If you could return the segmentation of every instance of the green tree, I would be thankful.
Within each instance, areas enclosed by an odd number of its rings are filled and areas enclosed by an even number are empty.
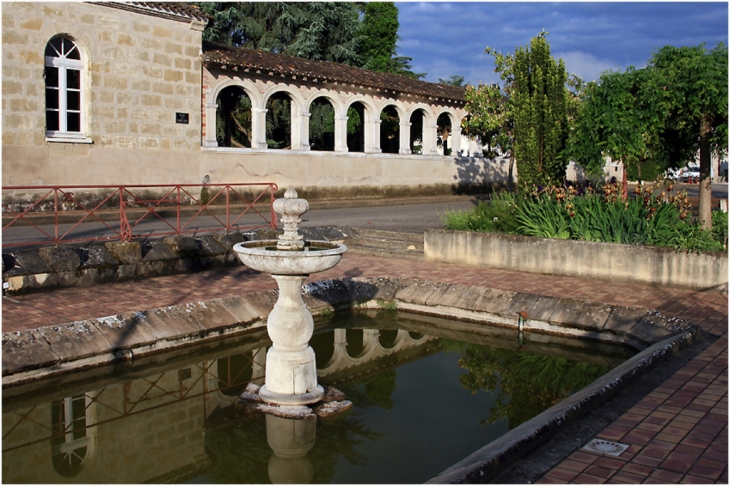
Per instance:
[[[443,79],[439,78],[438,83],[444,85],[448,86],[461,87],[465,87],[465,77],[460,75],[451,75],[448,79]]]
[[[281,53],[294,42],[301,29],[307,25],[310,19],[310,13],[306,3],[285,2],[196,2],[203,12],[213,17],[203,33],[204,40],[230,45]]]
[[[283,51],[287,54],[313,60],[326,61],[357,66],[362,65],[358,53],[358,45],[363,38],[359,33],[360,29],[359,12],[357,8],[353,3],[341,2],[313,2],[306,4],[310,20],[307,25],[300,30],[294,42]]]
[[[562,60],[555,61],[550,54],[550,49],[546,37],[547,32],[543,32],[531,40],[530,46],[516,49],[512,68],[513,74],[511,97],[511,105],[514,124],[514,156],[519,168],[519,176],[521,184],[546,183],[564,178],[566,163],[564,153],[568,132],[567,74]]]
[[[362,67],[369,70],[397,74],[416,79],[424,78],[426,73],[412,73],[410,63],[413,58],[397,55],[397,43],[400,38],[398,34],[399,24],[398,17],[399,11],[393,2],[369,2],[364,4],[361,34],[363,38],[360,44],[360,54],[363,62]]]
[[[703,229],[711,229],[711,153],[727,153],[728,145],[727,125],[728,121],[728,48],[720,42],[713,50],[707,50],[703,44],[695,47],[682,47],[666,46],[654,52],[647,68],[652,74],[644,87],[645,97],[654,99],[663,112],[664,116],[661,138],[663,153],[674,165],[693,160],[698,151],[700,160],[699,221]]]
[[[585,90],[583,103],[578,112],[575,130],[571,137],[570,154],[590,172],[597,173],[602,169],[604,155],[621,160],[628,169],[638,169],[649,161],[661,171],[682,166],[700,154],[700,223],[704,229],[711,229],[711,153],[726,153],[728,145],[727,130],[728,105],[727,64],[728,50],[722,43],[709,52],[703,45],[696,47],[680,47],[666,46],[655,52],[646,68],[636,70],[631,66],[624,72],[609,72],[602,75],[598,83],[592,83]]]
[[[626,177],[629,167],[638,168],[644,162],[653,156],[657,143],[657,135],[661,126],[659,114],[656,110],[656,104],[649,102],[641,94],[641,87],[646,79],[647,72],[630,67],[626,72],[607,72],[602,74],[598,82],[589,83],[583,95],[583,102],[578,110],[575,123],[575,129],[571,134],[569,154],[590,174],[596,176],[602,174],[606,156],[618,161],[624,165],[623,194],[626,198]]]

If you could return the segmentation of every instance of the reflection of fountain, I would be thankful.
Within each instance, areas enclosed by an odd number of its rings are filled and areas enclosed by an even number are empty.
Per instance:
[[[297,419],[285,418],[266,414],[266,425],[267,441],[274,453],[269,460],[268,473],[272,484],[309,484],[314,476],[314,469],[311,459],[307,457],[308,452],[312,449],[315,443],[316,417],[312,419]]]
[[[274,210],[282,216],[281,220],[284,225],[284,233],[276,240],[251,241],[236,244],[233,249],[244,264],[255,270],[268,273],[277,281],[280,293],[278,300],[268,317],[267,330],[273,344],[267,355],[265,384],[260,391],[261,398],[267,402],[280,405],[303,405],[317,402],[324,396],[324,389],[317,384],[315,354],[309,344],[314,328],[312,317],[301,297],[301,289],[303,282],[310,274],[324,271],[336,265],[347,249],[345,245],[321,241],[305,242],[298,231],[299,216],[307,211],[309,206],[306,200],[298,199],[296,191],[290,188],[286,191],[283,199],[277,199],[274,203]]]

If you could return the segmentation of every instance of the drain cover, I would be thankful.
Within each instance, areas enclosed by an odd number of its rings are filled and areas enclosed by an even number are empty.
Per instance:
[[[622,444],[615,442],[597,439],[593,439],[593,440],[584,446],[583,449],[594,452],[616,456],[618,456],[622,453],[629,448],[629,445]]]

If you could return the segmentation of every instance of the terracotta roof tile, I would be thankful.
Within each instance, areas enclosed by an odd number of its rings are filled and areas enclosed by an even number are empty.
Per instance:
[[[167,18],[171,20],[184,21],[195,21],[208,22],[211,18],[201,11],[199,7],[188,3],[176,2],[92,2],[96,4],[144,14]]]
[[[305,77],[330,82],[334,82],[424,96],[457,102],[464,102],[464,88],[443,85],[417,80],[394,74],[371,71],[342,64],[320,61],[316,61],[252,49],[229,46],[203,41],[203,61],[212,65],[221,65],[236,66],[268,73]]]

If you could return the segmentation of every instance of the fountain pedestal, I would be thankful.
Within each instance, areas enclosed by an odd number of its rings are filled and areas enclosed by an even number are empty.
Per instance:
[[[288,188],[283,199],[277,199],[274,204],[275,211],[283,216],[284,232],[277,240],[252,241],[236,244],[233,249],[244,264],[253,269],[271,274],[278,284],[280,293],[277,301],[267,319],[267,330],[273,344],[267,354],[265,383],[259,393],[261,398],[268,403],[295,406],[316,403],[324,396],[324,389],[317,384],[315,353],[308,343],[314,331],[313,319],[301,296],[302,283],[310,274],[324,271],[336,265],[347,249],[345,245],[321,241],[305,242],[298,233],[299,216],[308,210],[307,200],[298,199],[296,191]]]
[[[317,384],[315,353],[308,343],[312,336],[314,328],[313,319],[301,297],[301,287],[308,275],[275,275],[271,275],[278,283],[280,292],[278,300],[268,317],[267,330],[273,344],[267,354],[266,376],[265,383],[259,393],[264,401],[285,405],[303,405],[317,402],[324,396],[324,389]]]

